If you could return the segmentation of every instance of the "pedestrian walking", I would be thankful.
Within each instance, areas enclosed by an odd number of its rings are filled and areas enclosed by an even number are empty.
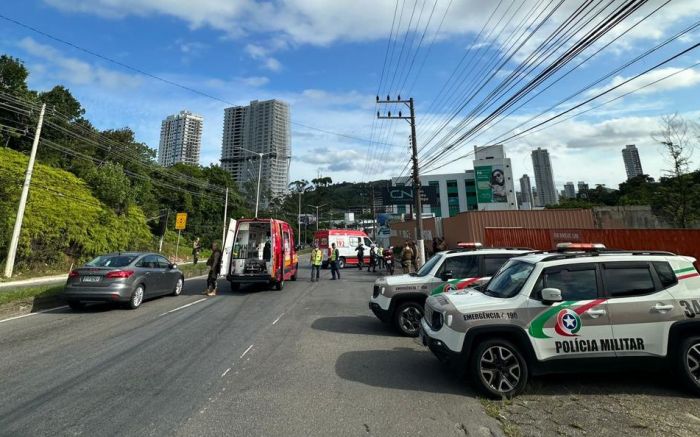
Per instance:
[[[311,253],[311,258],[310,258],[312,270],[311,271],[311,282],[319,281],[320,275],[320,270],[322,262],[323,257],[322,252],[319,248],[316,242],[313,249]]]
[[[377,248],[377,256],[376,254],[377,261],[377,265],[381,271],[384,267],[384,249],[380,244]]]
[[[358,264],[359,270],[362,270],[364,266],[364,253],[365,249],[361,240],[360,242],[355,250],[358,254]]]
[[[410,246],[409,241],[406,241],[401,253],[402,267],[404,275],[410,273],[410,264],[413,257],[413,252]]]
[[[340,279],[340,273],[338,264],[339,260],[339,251],[336,247],[336,243],[332,243],[331,251],[330,252],[329,259],[332,276],[332,280]]]
[[[208,296],[212,296],[216,295],[217,291],[217,279],[220,272],[222,253],[218,246],[218,245],[215,241],[211,246],[212,252],[211,256],[208,259],[206,263],[209,268],[207,279],[207,289],[204,294]]]
[[[201,251],[201,247],[200,238],[198,237],[194,240],[192,252],[193,258],[193,264],[195,265],[197,264],[199,259],[199,255]]]
[[[377,255],[376,250],[376,246],[373,244],[370,245],[369,258],[369,265],[367,269],[368,272],[376,272],[376,266],[377,262],[376,257]]]

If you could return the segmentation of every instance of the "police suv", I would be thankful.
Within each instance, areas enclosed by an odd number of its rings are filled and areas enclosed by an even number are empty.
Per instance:
[[[382,277],[376,280],[368,306],[381,321],[388,323],[393,323],[400,333],[406,336],[418,337],[424,304],[428,296],[450,290],[459,289],[475,285],[487,280],[510,258],[524,254],[532,250],[516,249],[483,249],[480,243],[460,243],[460,249],[436,253],[416,273],[403,275]]]
[[[468,372],[475,386],[487,396],[499,398],[514,396],[523,390],[530,375],[573,370],[634,366],[645,364],[668,366],[692,392],[700,395],[700,276],[694,266],[695,259],[666,252],[606,251],[592,245],[568,245],[568,249],[585,249],[589,251],[534,253],[509,260],[489,282],[477,288],[451,292],[431,297],[426,302],[421,334],[422,340],[440,360],[454,363],[458,369]]]

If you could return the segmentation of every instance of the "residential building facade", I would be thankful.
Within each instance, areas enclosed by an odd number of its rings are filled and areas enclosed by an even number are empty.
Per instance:
[[[576,197],[576,191],[575,186],[573,182],[566,182],[564,186],[564,194],[567,199],[575,199]]]
[[[622,151],[623,159],[627,176],[627,179],[631,179],[635,177],[643,174],[643,172],[638,150],[635,145],[627,145]]]
[[[185,110],[177,114],[171,115],[162,121],[158,154],[158,163],[163,166],[168,167],[178,163],[185,163],[195,165],[199,164],[203,123],[203,117],[197,115]]]
[[[539,148],[531,152],[532,159],[538,196],[537,197],[538,202],[536,206],[543,207],[549,205],[554,205],[558,204],[558,194],[555,187],[552,167],[550,157],[547,149]]]
[[[252,185],[258,181],[258,171],[260,164],[258,160],[262,159],[262,168],[260,176],[262,194],[269,189],[273,196],[285,193],[288,189],[289,177],[289,166],[291,158],[291,130],[289,105],[282,101],[274,99],[266,101],[251,101],[248,106],[236,106],[225,109],[221,163],[223,169],[229,172],[241,189],[248,184]],[[266,204],[266,199],[261,199],[261,204]],[[257,154],[265,154],[260,158]]]
[[[503,146],[499,144],[489,146],[475,147],[473,165],[476,184],[478,211],[500,210],[518,210],[518,205],[514,188],[513,173],[510,159],[506,157]]]

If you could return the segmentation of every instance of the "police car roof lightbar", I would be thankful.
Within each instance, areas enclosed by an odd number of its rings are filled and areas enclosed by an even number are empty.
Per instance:
[[[462,249],[479,249],[483,247],[483,245],[479,242],[458,242],[457,246]]]
[[[606,249],[606,245],[599,243],[573,243],[570,242],[566,243],[560,243],[556,245],[557,250],[561,252],[566,251],[591,251],[602,250]]]

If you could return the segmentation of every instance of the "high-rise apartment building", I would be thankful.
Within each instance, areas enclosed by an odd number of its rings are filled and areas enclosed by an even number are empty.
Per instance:
[[[566,198],[569,199],[575,199],[576,197],[576,190],[573,182],[566,182],[564,186],[564,193]]]
[[[259,164],[257,153],[263,153],[261,177],[261,194],[268,188],[274,196],[287,192],[289,177],[289,165],[291,157],[291,137],[290,112],[288,104],[279,100],[258,101],[254,100],[247,106],[238,106],[225,109],[221,164],[223,169],[230,173],[241,188],[249,181],[254,181],[257,185]],[[261,204],[267,204],[266,199],[261,199]]]
[[[627,176],[627,180],[643,174],[643,172],[639,155],[638,150],[635,145],[627,145],[622,151],[623,158]]]
[[[203,122],[203,117],[184,110],[177,114],[168,116],[162,123],[158,155],[158,163],[164,166],[171,166],[177,163],[184,163],[198,165],[200,156],[201,142]]]
[[[532,190],[530,178],[526,173],[519,180],[520,184],[521,200],[520,208],[524,210],[528,210],[533,208],[534,204],[532,196]]]
[[[558,203],[558,194],[555,187],[552,168],[549,154],[547,149],[538,148],[532,151],[532,159],[538,196],[538,202],[537,206],[541,206],[554,205]]]

